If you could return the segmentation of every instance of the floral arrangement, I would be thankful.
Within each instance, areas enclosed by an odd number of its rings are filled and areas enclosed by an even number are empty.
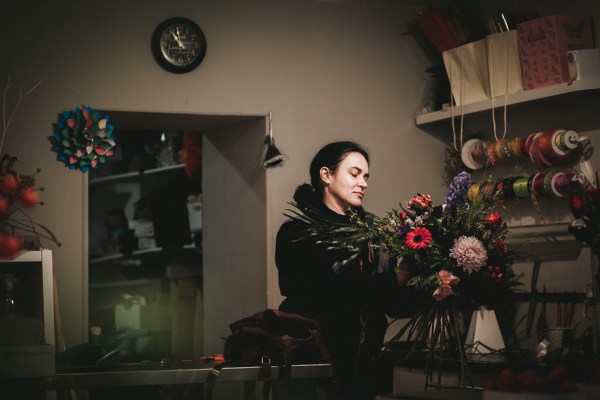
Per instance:
[[[113,135],[114,126],[110,125],[108,116],[103,116],[97,111],[88,106],[84,106],[73,111],[65,111],[58,117],[57,130],[50,139],[53,144],[53,151],[58,153],[57,159],[62,162],[71,169],[80,169],[84,174],[91,168],[96,168],[107,160],[105,159],[112,155],[115,144],[115,139]]]
[[[414,343],[408,355],[427,349],[427,369],[431,370],[434,362],[441,362],[449,358],[461,360],[459,375],[463,383],[467,375],[463,337],[464,330],[458,317],[461,312],[471,312],[480,306],[497,307],[502,301],[510,301],[508,296],[520,283],[511,266],[520,255],[517,251],[508,249],[505,240],[508,230],[498,211],[502,193],[491,191],[471,191],[472,182],[466,172],[456,174],[442,205],[434,203],[430,195],[418,194],[397,210],[391,210],[382,217],[375,217],[371,223],[363,220],[353,213],[351,226],[334,225],[330,220],[322,220],[316,211],[304,209],[289,216],[307,222],[306,234],[313,235],[330,244],[332,248],[344,248],[356,257],[364,246],[359,245],[369,240],[371,247],[378,248],[396,262],[396,270],[407,270],[411,276],[408,285],[413,286],[419,291],[429,295],[429,302],[394,337],[388,344],[407,333],[409,342]]]
[[[500,192],[470,196],[471,181],[467,173],[463,172],[455,177],[442,204],[435,204],[429,195],[420,194],[412,198],[399,210],[392,210],[377,221],[373,237],[379,242],[379,246],[389,253],[390,257],[398,260],[399,267],[407,269],[412,276],[410,284],[431,292],[436,301],[441,301],[452,295],[457,295],[464,306],[473,308],[494,303],[498,292],[512,290],[516,283],[516,277],[511,267],[519,253],[510,251],[504,242],[508,230],[499,212]],[[467,201],[468,194],[472,201]]]

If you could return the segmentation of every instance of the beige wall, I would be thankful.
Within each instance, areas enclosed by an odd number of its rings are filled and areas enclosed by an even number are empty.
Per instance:
[[[426,59],[410,36],[403,35],[406,20],[415,16],[415,9],[387,5],[288,0],[150,2],[148,1],[15,2],[3,9],[0,31],[5,39],[2,48],[0,74],[27,89],[40,79],[44,82],[21,104],[3,150],[19,156],[20,171],[42,167],[38,182],[47,188],[43,195],[46,206],[31,213],[35,219],[53,228],[64,244],[54,250],[63,323],[68,347],[85,338],[81,322],[84,312],[82,302],[84,279],[83,206],[84,176],[56,162],[48,140],[59,113],[86,104],[98,109],[182,113],[272,115],[275,141],[288,158],[284,166],[270,171],[267,220],[275,233],[295,186],[307,180],[308,162],[317,149],[329,141],[348,138],[364,143],[374,153],[367,207],[378,213],[395,206],[419,186],[441,196],[443,144],[416,128],[413,123],[424,83]],[[209,44],[205,60],[197,70],[185,75],[168,74],[155,64],[149,49],[149,39],[156,24],[173,15],[193,18],[204,30]]]
[[[52,228],[64,244],[54,251],[63,323],[68,347],[86,338],[82,325],[85,272],[84,211],[85,176],[56,162],[48,140],[59,113],[87,103],[95,109],[200,114],[265,115],[272,111],[274,133],[277,145],[288,156],[284,166],[267,172],[267,231],[273,236],[284,218],[283,213],[295,187],[308,179],[308,162],[317,149],[331,140],[351,139],[364,143],[373,154],[367,209],[380,214],[418,191],[427,192],[439,199],[446,193],[442,183],[444,144],[413,124],[425,83],[428,60],[410,35],[406,35],[406,21],[414,19],[417,1],[220,0],[150,1],[81,0],[77,1],[15,1],[2,6],[0,17],[0,79],[11,76],[14,83],[28,88],[40,80],[44,82],[24,100],[13,122],[3,150],[19,157],[18,170],[24,173],[42,167],[38,182],[47,188],[43,195],[46,205],[31,212],[36,220]],[[209,47],[203,64],[190,74],[176,75],[165,72],[153,61],[148,42],[155,26],[172,15],[193,18],[205,31]],[[271,306],[278,304],[277,286],[271,282],[268,295]],[[268,244],[269,277],[273,277],[273,247]]]

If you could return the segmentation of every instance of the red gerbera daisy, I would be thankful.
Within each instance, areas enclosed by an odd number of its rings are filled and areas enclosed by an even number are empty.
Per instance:
[[[431,232],[427,229],[422,227],[418,227],[406,234],[405,243],[409,249],[414,250],[419,250],[427,247],[432,240]]]

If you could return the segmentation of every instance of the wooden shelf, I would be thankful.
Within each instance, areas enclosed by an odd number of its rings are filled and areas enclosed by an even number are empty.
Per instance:
[[[564,95],[573,94],[596,90],[600,90],[600,76],[598,77],[588,78],[577,80],[571,83],[566,83],[550,86],[543,87],[538,89],[526,91],[507,96],[507,106],[523,103]],[[445,109],[424,114],[418,115],[416,119],[416,126],[429,124],[439,121],[450,120],[452,116],[452,111],[448,105]],[[484,111],[492,109],[492,99],[483,101],[454,107],[454,116],[474,114]],[[504,96],[499,96],[494,99],[494,108],[502,108],[504,105]]]

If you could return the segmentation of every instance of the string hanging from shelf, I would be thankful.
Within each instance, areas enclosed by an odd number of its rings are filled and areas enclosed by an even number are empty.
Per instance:
[[[451,124],[453,133],[453,145],[456,151],[460,151],[463,147],[463,138],[464,108],[464,103],[463,99],[464,93],[463,85],[464,73],[463,63],[464,59],[464,54],[461,50],[461,71],[460,104],[461,119],[460,120],[460,147],[457,146],[457,141],[455,125],[454,118],[455,118],[454,107],[454,95],[451,89],[450,94]],[[452,63],[450,63],[449,68],[448,75],[452,77]]]
[[[507,132],[507,112],[508,94],[509,88],[508,81],[508,61],[509,57],[508,52],[508,46],[504,46],[505,52],[505,70],[507,74],[505,81],[504,96],[503,94],[504,99],[503,116],[504,127],[503,134],[500,140],[497,135],[497,131],[495,113],[494,77],[493,58],[489,58],[490,80],[489,78],[490,84],[491,110],[492,114],[493,131],[496,142],[505,139]],[[490,41],[488,45],[493,46],[494,41]]]

